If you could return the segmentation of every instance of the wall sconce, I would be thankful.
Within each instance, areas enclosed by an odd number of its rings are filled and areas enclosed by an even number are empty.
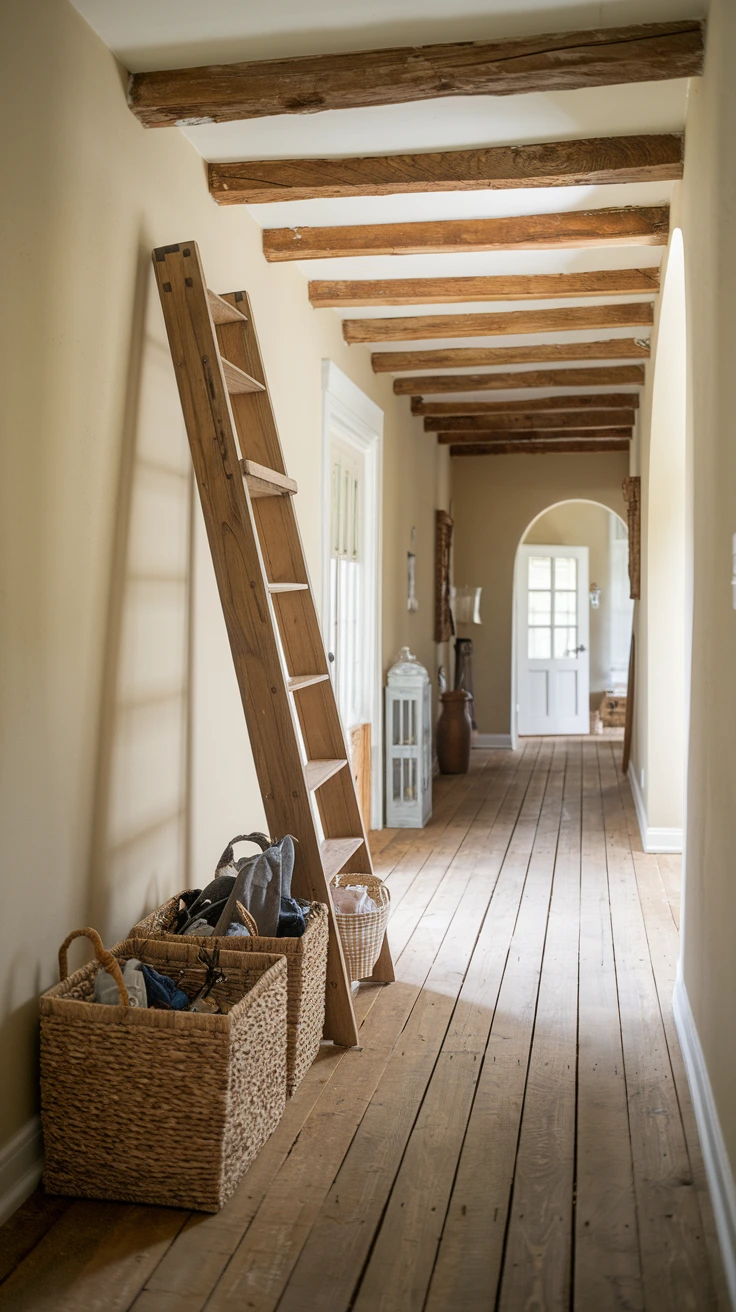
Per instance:
[[[589,591],[590,603],[592,608],[597,609],[600,607],[601,591],[600,587],[595,583],[591,583]]]
[[[463,588],[452,588],[451,593],[451,606],[455,622],[465,624],[481,624],[480,605],[482,587],[465,587]]]

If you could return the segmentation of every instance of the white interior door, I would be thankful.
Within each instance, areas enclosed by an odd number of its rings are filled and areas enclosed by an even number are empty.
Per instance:
[[[589,705],[589,616],[588,547],[521,545],[517,564],[518,732],[522,735],[588,734],[590,730]]]
[[[371,720],[371,690],[372,654],[367,627],[369,616],[365,595],[366,589],[364,540],[365,508],[365,458],[363,453],[333,435],[331,446],[331,489],[328,648],[333,656],[331,671],[344,727],[348,730]]]

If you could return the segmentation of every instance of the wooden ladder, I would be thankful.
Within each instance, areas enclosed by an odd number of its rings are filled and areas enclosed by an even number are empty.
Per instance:
[[[327,976],[325,1036],[346,1047],[358,1043],[352,997],[328,887],[331,877],[339,872],[372,873],[372,863],[357,799],[294,509],[295,483],[287,475],[248,300],[244,291],[219,296],[207,289],[195,241],[155,249],[153,260],[212,558],[269,829],[274,837],[290,833],[297,839],[293,894],[327,904],[330,922]],[[386,982],[395,978],[386,938],[372,978]],[[318,835],[315,801],[323,836]]]

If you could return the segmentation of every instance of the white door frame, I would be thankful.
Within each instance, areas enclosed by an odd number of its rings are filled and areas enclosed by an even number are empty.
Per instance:
[[[577,589],[577,627],[578,639],[584,642],[585,664],[587,668],[584,687],[583,707],[578,710],[577,718],[583,721],[582,727],[547,730],[551,733],[587,734],[590,730],[589,709],[590,651],[588,595],[589,581],[589,550],[587,545],[540,544],[521,542],[518,547],[514,582],[515,590],[514,614],[518,621],[515,637],[514,652],[517,671],[516,684],[517,695],[515,725],[516,733],[520,732],[519,723],[521,712],[522,689],[524,685],[522,674],[529,664],[527,653],[527,571],[519,566],[533,555],[560,557],[573,553],[578,560]],[[523,731],[527,734],[541,731],[527,728]],[[578,666],[576,658],[571,668]]]
[[[384,413],[332,360],[322,359],[323,422],[322,437],[322,619],[323,633],[327,633],[329,618],[330,517],[331,513],[331,440],[333,435],[359,451],[364,456],[366,511],[364,544],[365,550],[366,618],[371,656],[366,669],[365,704],[371,708],[370,718],[372,744],[371,767],[371,828],[383,828],[383,755],[381,601],[382,444]]]

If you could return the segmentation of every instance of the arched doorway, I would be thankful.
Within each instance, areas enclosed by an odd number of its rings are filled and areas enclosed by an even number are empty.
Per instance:
[[[606,692],[625,693],[633,609],[628,590],[628,532],[624,520],[604,503],[582,498],[570,498],[551,504],[533,518],[521,536],[516,552],[512,654],[512,740],[526,733],[587,733]]]

